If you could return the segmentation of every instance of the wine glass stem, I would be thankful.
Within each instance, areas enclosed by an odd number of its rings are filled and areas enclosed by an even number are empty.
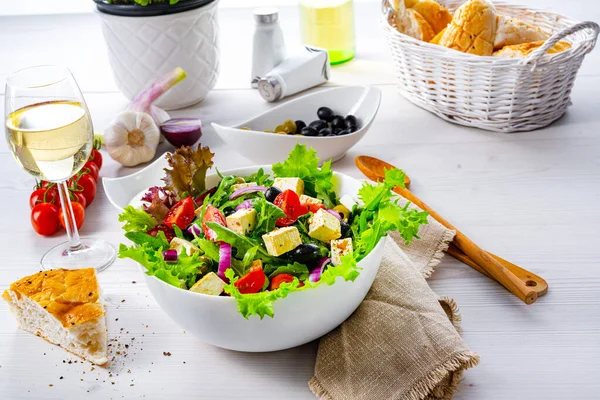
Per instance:
[[[69,194],[69,190],[66,181],[57,184],[62,210],[63,208],[63,216],[69,243],[69,248],[68,252],[72,252],[80,250],[83,248],[80,239],[74,214],[72,205]],[[69,210],[69,212],[64,212],[64,210]]]

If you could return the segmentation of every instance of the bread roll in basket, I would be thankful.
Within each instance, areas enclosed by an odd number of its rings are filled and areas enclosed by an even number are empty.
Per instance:
[[[570,104],[570,93],[580,66],[586,54],[593,50],[600,30],[598,24],[591,22],[579,23],[559,14],[493,0],[497,14],[502,16],[497,21],[497,32],[485,32],[485,43],[477,44],[476,51],[483,55],[465,53],[468,49],[453,50],[451,43],[460,35],[459,29],[450,25],[438,33],[434,27],[432,44],[399,32],[395,25],[395,6],[403,0],[382,0],[382,25],[393,57],[400,93],[411,102],[450,122],[497,132],[514,132],[534,130],[548,125],[562,116]],[[437,0],[453,14],[467,0]],[[431,37],[431,31],[421,29],[413,32],[426,32],[425,38]],[[519,39],[530,42],[526,44],[518,43]],[[415,18],[416,24],[420,25],[419,19]],[[409,7],[415,7],[410,0]],[[435,43],[445,43],[447,47]]]

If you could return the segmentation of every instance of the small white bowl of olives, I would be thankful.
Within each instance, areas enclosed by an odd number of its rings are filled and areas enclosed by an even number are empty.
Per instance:
[[[313,92],[298,98],[283,103],[251,119],[232,127],[228,127],[213,123],[212,125],[218,135],[232,148],[247,158],[257,163],[270,164],[278,161],[295,147],[296,143],[305,144],[315,149],[323,162],[331,158],[334,162],[339,159],[366,134],[376,115],[380,104],[381,92],[377,88],[365,86],[348,86]]]

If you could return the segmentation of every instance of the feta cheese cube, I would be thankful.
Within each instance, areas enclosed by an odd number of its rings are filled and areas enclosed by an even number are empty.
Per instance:
[[[206,294],[208,295],[219,296],[223,291],[226,283],[221,279],[213,272],[210,272],[192,286],[189,290],[193,292]]]
[[[331,240],[331,260],[333,265],[337,266],[341,264],[341,257],[353,252],[352,238],[344,238],[346,239]]]
[[[301,195],[300,196],[300,203],[304,205],[316,205],[321,204],[324,202],[322,200],[309,196],[303,194]]]
[[[269,254],[273,256],[279,256],[294,249],[302,243],[298,229],[295,227],[285,227],[273,231],[262,236],[264,243]]]
[[[312,217],[310,221],[308,236],[324,242],[328,242],[332,240],[337,239],[341,236],[341,225],[339,220],[334,216],[323,209],[319,209]]]
[[[250,182],[246,183],[240,183],[232,185],[231,188],[234,192],[235,191],[241,188],[246,187],[253,186],[257,186],[257,183],[255,182]]]
[[[226,217],[227,227],[233,231],[242,235],[246,235],[252,231],[256,227],[257,219],[257,214],[256,210],[252,208],[253,209],[241,209],[230,215]]]
[[[289,189],[293,191],[300,196],[304,193],[304,183],[301,179],[297,178],[276,178],[274,181],[273,186],[281,190],[282,192]]]
[[[176,250],[178,254],[181,254],[185,248],[185,253],[189,256],[201,250],[190,242],[186,240],[181,238],[176,237],[171,240],[170,245],[170,249]]]

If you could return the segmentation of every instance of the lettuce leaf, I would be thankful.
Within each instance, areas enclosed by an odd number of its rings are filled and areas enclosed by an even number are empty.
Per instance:
[[[263,197],[258,197],[251,202],[257,213],[257,224],[252,233],[252,237],[258,238],[265,234],[274,230],[277,219],[282,218],[286,216],[282,209],[269,202]]]
[[[170,168],[165,168],[165,176],[163,180],[165,184],[164,188],[175,195],[178,199],[182,199],[188,196],[196,196],[206,190],[205,180],[207,171],[213,164],[214,153],[211,153],[209,147],[202,147],[199,143],[196,150],[188,146],[179,147],[173,154],[167,154],[167,160]]]
[[[333,173],[331,169],[331,160],[324,162],[321,168],[318,167],[319,161],[316,152],[313,148],[308,149],[305,145],[297,144],[288,157],[283,163],[278,163],[271,166],[276,177],[298,177],[304,181],[305,191],[308,195],[322,199],[326,208],[333,208],[336,204],[337,197],[333,187]]]
[[[228,243],[237,250],[237,254],[243,255],[256,248],[256,259],[259,259],[266,263],[277,263],[277,259],[267,253],[267,251],[263,248],[258,240],[239,234],[214,222],[207,222],[206,225],[213,230],[214,230],[217,235],[217,240]]]
[[[270,175],[265,173],[262,167],[257,172],[245,178],[246,183],[247,182],[255,182],[260,186],[264,186],[268,187],[272,185],[272,181],[273,180],[269,179]]]
[[[146,232],[156,226],[156,221],[151,215],[146,212],[142,210],[137,209],[132,206],[126,206],[121,214],[119,215],[118,220],[120,222],[125,222],[122,228],[128,232]]]
[[[307,279],[309,274],[308,266],[295,262],[294,263],[277,267],[273,272],[268,272],[274,267],[268,268],[271,266],[266,266],[264,270],[270,279],[280,274],[289,274],[294,276],[303,281]]]
[[[282,283],[279,288],[273,291],[254,293],[256,294],[241,294],[234,284],[238,279],[232,269],[229,269],[224,273],[229,280],[229,284],[225,285],[224,291],[232,297],[236,299],[239,313],[247,320],[251,315],[258,315],[261,320],[266,316],[274,317],[273,302],[279,299],[285,298],[290,292],[300,290],[303,288],[298,288],[299,282],[296,278],[292,283]]]

